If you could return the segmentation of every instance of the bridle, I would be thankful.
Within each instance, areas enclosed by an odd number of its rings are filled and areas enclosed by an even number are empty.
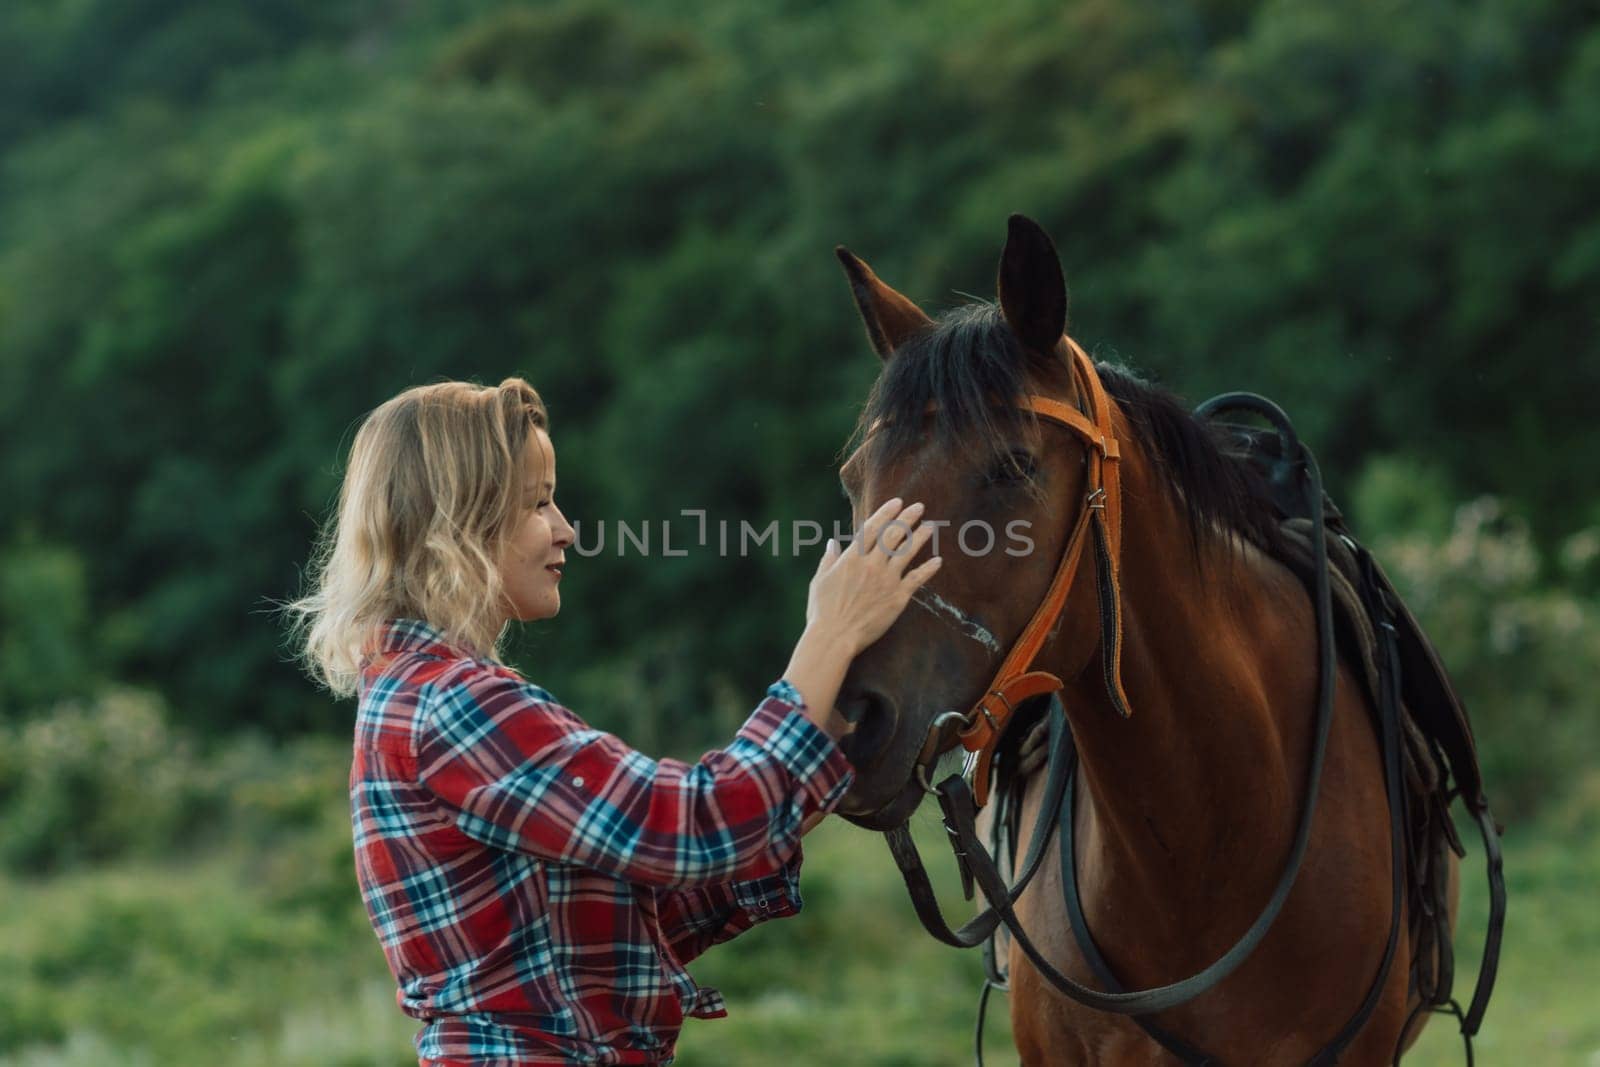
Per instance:
[[[1124,718],[1131,714],[1121,679],[1121,646],[1120,567],[1121,523],[1120,450],[1111,419],[1111,403],[1089,356],[1074,340],[1065,337],[1080,406],[1032,393],[1016,400],[1017,406],[1065,427],[1085,443],[1085,485],[1083,502],[1053,577],[1034,614],[1009,651],[981,698],[967,713],[947,712],[934,718],[915,767],[916,779],[930,795],[929,771],[940,755],[958,742],[968,753],[966,771],[977,806],[987,803],[993,756],[1011,719],[1023,701],[1052,694],[1064,688],[1063,680],[1050,672],[1031,669],[1035,658],[1057,625],[1089,539],[1093,536],[1101,627],[1101,658],[1106,689],[1113,706]]]

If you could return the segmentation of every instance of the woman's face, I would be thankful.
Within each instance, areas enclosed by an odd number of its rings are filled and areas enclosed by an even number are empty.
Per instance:
[[[560,610],[559,584],[566,548],[574,542],[574,530],[554,503],[556,466],[553,445],[546,431],[537,428],[528,441],[523,465],[527,480],[507,539],[502,548],[498,564],[511,618],[527,621],[554,617]]]

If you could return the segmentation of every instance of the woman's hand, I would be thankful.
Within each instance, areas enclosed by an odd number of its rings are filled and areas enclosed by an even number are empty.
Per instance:
[[[885,503],[866,523],[851,547],[843,550],[831,539],[810,586],[807,609],[807,624],[784,675],[801,693],[809,717],[836,740],[854,728],[832,709],[851,661],[881,636],[903,612],[913,593],[936,573],[942,561],[937,555],[908,572],[906,568],[931,537],[935,527],[916,527],[924,511],[920,502],[903,509],[899,498]]]
[[[913,593],[936,573],[943,561],[936,555],[907,573],[907,568],[933,535],[934,527],[917,527],[925,508],[920,502],[903,508],[899,497],[884,503],[867,521],[848,549],[831,539],[810,585],[807,609],[807,628],[830,634],[842,642],[853,658],[883,635],[903,611]]]

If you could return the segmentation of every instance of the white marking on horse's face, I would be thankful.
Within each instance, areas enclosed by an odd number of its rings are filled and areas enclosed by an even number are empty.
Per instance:
[[[912,601],[931,613],[950,622],[966,636],[981,644],[992,654],[1001,653],[1001,646],[997,639],[985,628],[953,605],[937,595],[925,589],[920,589],[912,595]]]

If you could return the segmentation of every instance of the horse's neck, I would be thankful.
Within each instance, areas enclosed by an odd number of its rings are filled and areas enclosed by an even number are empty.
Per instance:
[[[1304,596],[1292,574],[1248,546],[1234,548],[1208,537],[1196,560],[1181,506],[1158,480],[1144,451],[1127,437],[1124,425],[1122,548],[1123,675],[1132,715],[1124,720],[1112,708],[1095,664],[1062,694],[1080,754],[1084,844],[1121,891],[1170,894],[1174,880],[1191,881],[1207,870],[1230,870],[1249,879],[1257,866],[1269,873],[1290,833],[1299,798],[1294,791],[1303,732],[1274,713],[1308,701],[1315,670],[1303,651]]]

